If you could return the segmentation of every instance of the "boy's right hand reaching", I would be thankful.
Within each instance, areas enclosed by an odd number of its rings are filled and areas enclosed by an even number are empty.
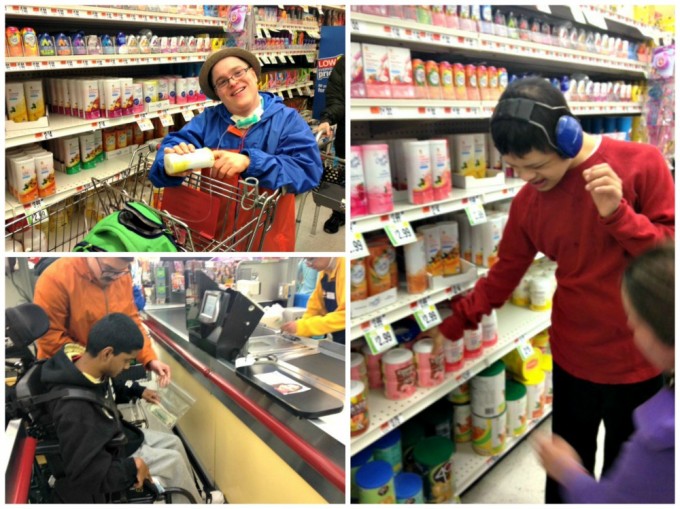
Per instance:
[[[152,481],[151,475],[149,469],[147,465],[142,458],[138,457],[134,457],[133,459],[137,468],[136,483],[132,486],[136,489],[141,489],[143,485],[145,479]]]

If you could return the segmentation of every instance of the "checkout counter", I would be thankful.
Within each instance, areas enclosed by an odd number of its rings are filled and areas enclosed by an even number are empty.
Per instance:
[[[240,292],[222,288],[200,271],[196,271],[192,298],[187,303],[148,307],[142,315],[150,332],[159,358],[171,367],[173,380],[196,401],[177,423],[177,427],[202,467],[224,494],[228,503],[345,503],[345,452],[348,438],[347,427],[349,413],[345,404],[345,345],[282,334],[259,323],[264,311],[259,303]]]

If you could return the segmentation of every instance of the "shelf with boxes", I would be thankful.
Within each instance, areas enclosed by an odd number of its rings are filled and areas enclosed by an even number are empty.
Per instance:
[[[5,57],[5,72],[14,73],[32,71],[49,71],[104,68],[109,67],[154,65],[161,64],[196,63],[203,63],[210,52],[201,51],[193,53],[151,54],[105,55],[73,55],[46,57],[42,56],[30,57]]]

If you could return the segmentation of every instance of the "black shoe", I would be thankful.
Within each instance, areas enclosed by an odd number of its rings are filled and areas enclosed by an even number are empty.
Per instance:
[[[343,213],[336,212],[334,211],[332,215],[324,224],[324,231],[330,234],[334,234],[338,232],[339,228],[345,224],[345,219]]]

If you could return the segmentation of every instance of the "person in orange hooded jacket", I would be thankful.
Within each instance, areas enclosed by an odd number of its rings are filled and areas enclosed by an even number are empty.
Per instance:
[[[149,335],[142,325],[133,297],[130,270],[131,258],[115,258],[80,257],[78,258],[60,258],[46,268],[36,282],[33,302],[45,310],[50,320],[50,327],[47,333],[36,341],[38,359],[50,358],[55,354],[67,343],[76,343],[86,346],[90,328],[100,319],[106,315],[115,312],[122,313],[130,317],[138,326],[144,336],[144,345],[136,359],[148,370],[157,374],[159,386],[163,387],[169,384],[171,375],[169,366],[158,359],[152,348]]]

